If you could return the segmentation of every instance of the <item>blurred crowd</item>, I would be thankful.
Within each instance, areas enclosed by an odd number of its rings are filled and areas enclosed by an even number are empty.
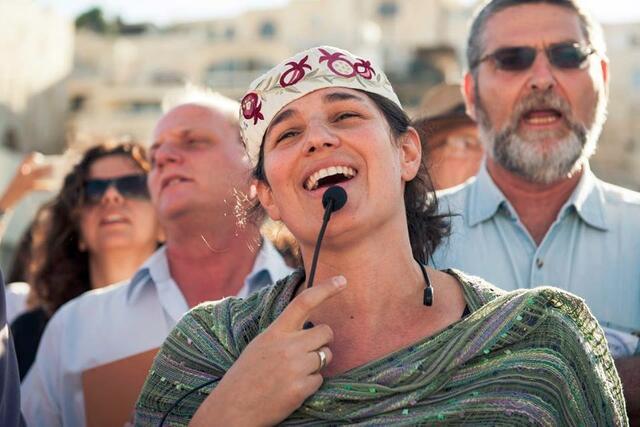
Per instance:
[[[0,391],[0,425],[12,425],[22,414],[28,425],[119,425],[132,421],[133,407],[159,347],[185,313],[202,303],[232,297],[246,298],[309,264],[303,261],[296,229],[283,226],[288,217],[260,205],[256,198],[256,174],[240,133],[243,120],[259,122],[261,103],[248,95],[240,103],[206,89],[189,86],[166,102],[149,144],[119,135],[95,140],[68,172],[54,196],[40,207],[18,245],[8,271],[4,272],[5,319],[10,340],[0,350],[8,367],[0,382],[21,381],[21,407],[7,384]],[[454,268],[479,276],[510,292],[550,285],[570,292],[585,300],[602,329],[625,393],[627,414],[632,422],[640,422],[640,194],[600,181],[589,169],[589,157],[594,151],[605,116],[609,73],[605,47],[598,25],[573,0],[520,2],[493,0],[475,19],[467,47],[468,72],[461,82],[444,82],[425,93],[411,124],[421,139],[422,162],[438,197],[440,213],[450,219],[451,232],[424,262],[441,271]],[[10,183],[0,193],[0,238],[15,206],[33,191],[51,191],[52,164],[41,153],[29,153],[19,165]],[[226,321],[233,324],[243,313],[232,313]],[[14,352],[18,370],[10,370]],[[546,8],[557,8],[563,13],[549,14]]]

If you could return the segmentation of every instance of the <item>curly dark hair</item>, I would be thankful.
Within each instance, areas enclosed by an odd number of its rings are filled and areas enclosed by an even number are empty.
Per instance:
[[[6,283],[7,285],[14,282],[23,282],[32,283],[29,272],[29,267],[31,264],[31,260],[33,236],[34,229],[37,227],[38,218],[42,212],[46,209],[46,205],[42,205],[38,210],[33,220],[28,227],[23,233],[16,247],[6,279]]]
[[[88,252],[79,250],[80,237],[80,216],[82,207],[85,203],[84,184],[88,178],[91,166],[98,159],[113,156],[125,156],[132,159],[146,174],[151,169],[147,159],[145,149],[139,144],[128,139],[103,142],[87,150],[80,161],[65,178],[60,192],[46,207],[38,219],[38,225],[34,228],[32,252],[32,286],[42,306],[49,314],[53,314],[61,305],[91,288]]]
[[[421,161],[417,176],[405,185],[404,197],[409,236],[414,258],[421,263],[426,264],[442,240],[450,234],[450,214],[440,214],[436,194],[425,161]],[[406,132],[410,126],[411,122],[407,114],[400,107],[390,100],[380,95],[362,90],[357,90],[370,98],[383,114],[391,130],[392,134],[396,139]],[[264,167],[264,138],[261,146],[258,161],[253,171],[253,177],[259,181],[267,182]],[[426,152],[425,141],[421,138],[423,156]]]

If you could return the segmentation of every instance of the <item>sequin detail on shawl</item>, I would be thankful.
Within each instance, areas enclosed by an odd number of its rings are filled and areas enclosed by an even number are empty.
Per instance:
[[[326,380],[320,389],[284,421],[285,425],[339,424],[366,425],[465,424],[484,425],[628,425],[621,385],[601,329],[582,300],[568,293],[548,287],[506,293],[480,279],[449,270],[460,281],[471,314],[440,332],[386,356]],[[253,337],[266,328],[289,303],[297,283],[304,279],[303,272],[298,272],[245,300],[232,299],[200,305],[185,315],[167,339],[155,361],[137,405],[136,425],[156,425],[170,406],[188,391],[212,379],[221,378]],[[213,388],[214,384],[191,395],[179,405],[168,419],[171,425],[185,425]]]

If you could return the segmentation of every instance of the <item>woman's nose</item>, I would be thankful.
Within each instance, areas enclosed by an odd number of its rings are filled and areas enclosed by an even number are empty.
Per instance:
[[[121,203],[124,199],[121,193],[116,188],[115,184],[111,183],[105,191],[101,199],[101,204],[106,204]]]
[[[308,125],[305,131],[305,153],[312,153],[325,148],[334,148],[340,145],[340,141],[336,134],[330,129],[326,123],[312,122],[308,124]]]

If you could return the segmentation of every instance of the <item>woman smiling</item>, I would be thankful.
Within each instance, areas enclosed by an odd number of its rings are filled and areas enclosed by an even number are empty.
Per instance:
[[[242,132],[254,169],[259,200],[272,219],[282,221],[297,239],[305,266],[281,282],[245,300],[231,299],[203,304],[186,315],[165,342],[151,370],[137,406],[136,423],[155,426],[166,417],[169,425],[198,425],[355,424],[372,425],[448,423],[564,424],[574,422],[594,425],[626,423],[620,383],[599,326],[580,299],[550,287],[506,293],[477,278],[453,270],[442,272],[424,266],[430,255],[448,231],[444,219],[436,215],[436,202],[421,160],[421,143],[383,72],[368,61],[333,47],[318,47],[296,54],[255,81],[242,103]],[[331,185],[343,187],[349,199],[335,214],[328,225],[317,268],[317,285],[307,288],[311,261],[324,212],[322,197]]]

